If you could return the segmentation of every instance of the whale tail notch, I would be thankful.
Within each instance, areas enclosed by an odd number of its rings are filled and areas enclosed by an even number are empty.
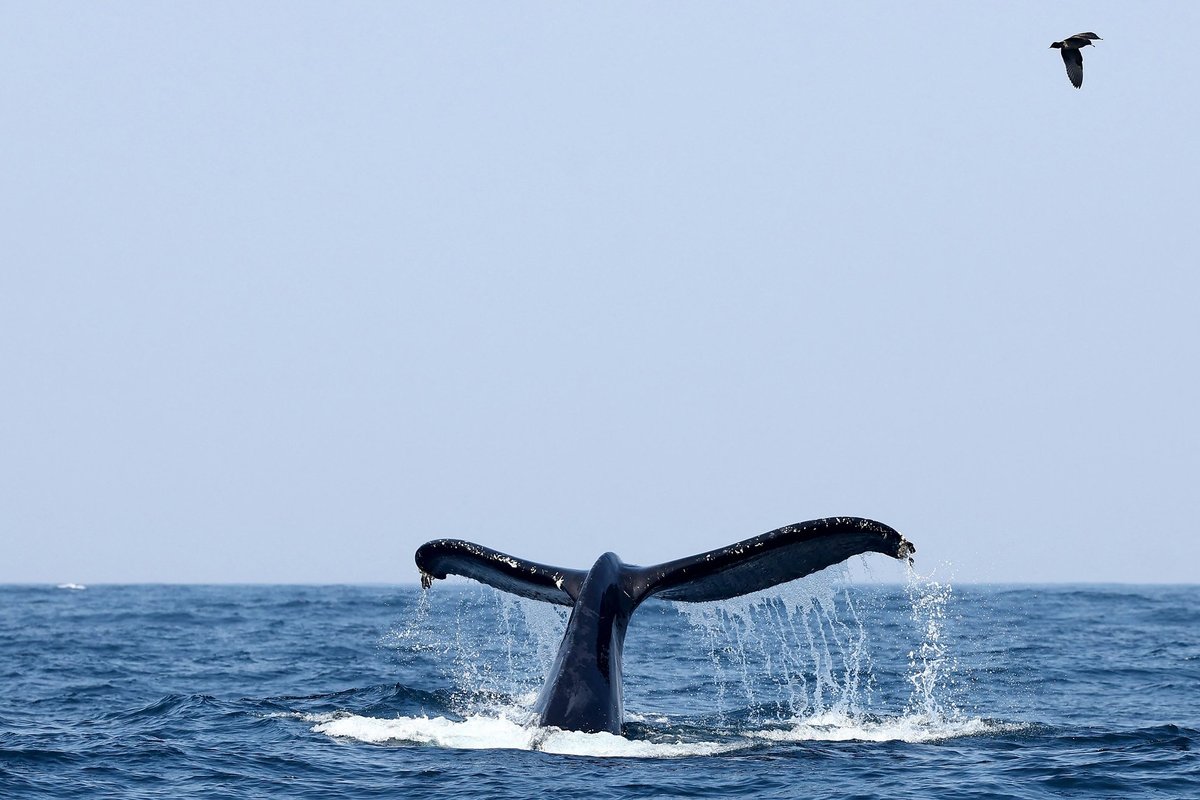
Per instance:
[[[861,553],[877,552],[899,559],[910,559],[916,548],[895,530],[881,523],[857,517],[832,517],[786,526],[722,548],[648,567],[623,565],[621,583],[634,608],[651,595],[682,602],[716,601],[747,594],[803,577]],[[425,543],[414,555],[426,589],[435,580],[456,573],[518,596],[573,607],[589,572],[551,566],[520,559],[464,540],[444,539]]]

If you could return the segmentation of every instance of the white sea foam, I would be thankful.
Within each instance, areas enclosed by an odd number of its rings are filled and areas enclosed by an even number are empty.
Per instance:
[[[737,741],[664,741],[634,740],[607,733],[584,733],[532,726],[504,717],[474,715],[458,721],[439,716],[377,718],[339,713],[301,716],[305,720],[314,724],[312,731],[333,737],[375,744],[421,745],[453,749],[511,749],[602,758],[681,758],[718,755],[754,747],[756,743],[825,742],[902,742],[918,744],[970,736],[1018,730],[1024,726],[979,719],[941,719],[916,714],[871,720],[838,712],[829,712],[791,721],[787,727],[742,731]]]
[[[65,583],[57,585],[57,589],[74,590],[84,590],[87,588],[85,585],[73,583]]]
[[[712,755],[748,747],[748,742],[701,742],[633,740],[607,733],[585,733],[527,726],[503,717],[470,716],[459,722],[442,717],[400,717],[385,719],[348,715],[314,715],[306,719],[317,723],[312,730],[329,736],[378,744],[416,744],[458,749],[506,749],[533,750],[555,754],[597,757],[656,758],[675,758]]]
[[[776,742],[842,741],[926,743],[967,736],[1017,730],[1024,726],[1005,723],[990,722],[979,718],[950,719],[914,714],[876,719],[859,718],[838,712],[829,712],[802,719],[792,720],[788,728],[743,732],[744,736]]]

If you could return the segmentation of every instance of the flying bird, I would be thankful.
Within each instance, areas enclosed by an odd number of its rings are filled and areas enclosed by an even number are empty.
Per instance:
[[[1083,63],[1081,48],[1093,44],[1093,40],[1103,40],[1093,32],[1085,32],[1076,34],[1061,41],[1052,43],[1051,48],[1060,50],[1069,79],[1075,88],[1081,88],[1083,81]]]

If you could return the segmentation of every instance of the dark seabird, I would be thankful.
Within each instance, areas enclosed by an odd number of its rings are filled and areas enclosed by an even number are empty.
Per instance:
[[[1069,78],[1075,88],[1081,88],[1083,81],[1083,61],[1080,48],[1093,44],[1093,40],[1103,40],[1093,32],[1076,33],[1062,41],[1052,43],[1051,48],[1060,50]]]

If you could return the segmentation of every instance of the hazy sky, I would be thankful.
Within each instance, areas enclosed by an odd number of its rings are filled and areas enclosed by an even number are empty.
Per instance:
[[[429,538],[456,536],[545,562],[586,568],[605,549],[642,565],[709,549],[791,522],[836,514],[870,516],[899,528],[918,546],[918,568],[961,581],[1198,581],[1196,504],[1200,482],[1200,202],[1198,3],[1017,3],[4,3],[0,16],[0,581],[413,582],[412,551]],[[1080,30],[1105,38],[1085,52],[1085,87],[1073,90],[1052,42]]]

